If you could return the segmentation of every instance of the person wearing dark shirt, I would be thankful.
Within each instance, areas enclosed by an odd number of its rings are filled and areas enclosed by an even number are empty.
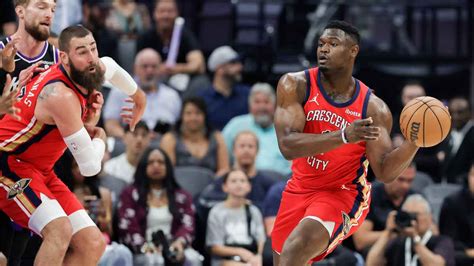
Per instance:
[[[137,46],[137,52],[145,48],[153,48],[160,54],[165,62],[168,57],[175,20],[178,16],[178,10],[176,2],[173,0],[158,0],[156,3],[153,16],[155,24],[149,31],[143,33],[138,37]],[[181,37],[179,46],[179,50],[176,61],[176,65],[172,67],[164,64],[160,67],[160,73],[167,76],[181,73],[190,75],[203,74],[205,71],[204,57],[202,53],[199,49],[198,43],[194,35],[184,27],[181,33]]]
[[[228,46],[222,46],[214,50],[211,54],[208,60],[208,69],[214,73],[213,83],[212,87],[196,93],[205,100],[208,107],[209,120],[212,126],[220,130],[234,117],[248,113],[248,98],[250,91],[250,87],[239,83],[242,78],[242,72],[243,66],[239,59],[237,52]]]
[[[411,187],[416,174],[416,169],[412,163],[397,179],[390,183],[374,183],[372,187],[372,200],[370,206],[370,211],[365,221],[357,232],[353,236],[355,248],[360,252],[365,253],[370,246],[381,236],[385,227],[388,214],[393,210],[398,210],[406,199],[408,195],[413,194]]]
[[[454,194],[447,197],[444,201],[441,209],[440,222],[439,226],[441,233],[450,237],[454,240],[456,252],[456,265],[474,265],[474,161],[473,161],[468,175],[465,180],[467,184],[464,189]]]
[[[13,0],[2,0],[4,1],[0,1],[0,10],[3,12],[0,12],[0,35],[8,36],[14,33],[16,29],[16,16],[13,3]]]
[[[396,217],[398,211],[393,211],[389,213],[385,229],[370,250],[366,262],[366,266],[392,265],[394,266],[429,265],[455,265],[454,256],[454,246],[452,241],[449,237],[441,235],[435,235],[431,229],[433,228],[433,221],[429,203],[419,194],[413,194],[408,197],[402,207],[401,210],[411,216],[406,223]],[[397,216],[400,217],[400,211]]]
[[[234,169],[239,169],[249,176],[252,188],[250,193],[246,197],[251,200],[254,205],[258,207],[261,212],[263,211],[263,203],[267,192],[274,183],[273,179],[256,170],[255,163],[256,156],[258,152],[258,140],[255,134],[250,131],[241,131],[236,137],[233,147],[233,153],[235,160],[234,165]],[[211,202],[216,203],[225,200],[227,195],[222,189],[223,182],[223,178],[220,177],[206,188],[200,198],[207,202]]]
[[[463,183],[462,178],[458,178],[466,174],[469,170],[471,161],[474,160],[474,121],[471,117],[471,107],[468,100],[464,97],[455,97],[449,100],[449,109],[452,119],[452,127],[447,137],[441,146],[442,167],[443,177],[444,180],[450,183]]]

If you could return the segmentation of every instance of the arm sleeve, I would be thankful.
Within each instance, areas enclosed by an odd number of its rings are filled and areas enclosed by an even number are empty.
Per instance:
[[[91,176],[95,175],[99,173],[101,169],[101,164],[105,151],[105,144],[103,140],[98,138],[91,139],[88,133],[83,126],[80,130],[67,137],[63,138],[68,148],[71,152],[77,163],[81,174],[84,176]]]
[[[117,88],[126,94],[130,96],[134,94],[138,90],[138,86],[134,80],[127,71],[126,71],[121,67],[110,57],[102,57],[101,60],[103,64],[104,64],[106,68],[104,76],[106,80],[110,82],[113,86]]]

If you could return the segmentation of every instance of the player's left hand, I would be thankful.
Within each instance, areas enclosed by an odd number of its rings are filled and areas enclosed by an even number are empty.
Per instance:
[[[10,88],[12,81],[12,77],[8,74],[7,73],[6,81],[1,98],[0,99],[0,114],[8,114],[15,118],[16,120],[20,120],[21,118],[19,115],[20,111],[18,108],[14,107],[14,104],[18,101],[16,97],[17,93],[17,89],[14,90],[10,92]]]
[[[140,89],[138,89],[135,94],[130,97],[132,98],[127,99],[126,102],[128,103],[132,103],[134,107],[122,107],[122,113],[120,114],[124,122],[130,125],[130,128],[132,132],[136,129],[135,128],[136,124],[140,121],[142,117],[146,107],[146,96],[144,92]]]
[[[34,74],[45,71],[45,68],[41,67],[40,66],[41,62],[38,62],[21,71],[19,75],[18,81],[17,88],[21,88],[25,86],[32,78]]]
[[[21,40],[17,37],[16,37],[6,44],[4,49],[1,51],[2,67],[6,72],[13,72],[15,69],[15,63],[14,58],[16,54],[17,50],[16,45]]]

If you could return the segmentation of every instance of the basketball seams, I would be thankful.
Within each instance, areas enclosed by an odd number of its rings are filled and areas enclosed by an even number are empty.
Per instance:
[[[411,115],[411,116],[406,125],[405,131],[407,135],[408,133],[408,126],[409,126],[411,121],[413,117],[420,108],[424,106],[424,104],[421,105],[414,111],[413,112]],[[421,101],[421,102],[425,103],[422,101]],[[406,138],[408,137],[406,136],[405,136]]]
[[[424,110],[423,117],[423,122],[422,126],[423,134],[422,133],[423,137],[423,147],[426,147],[426,142],[425,144],[426,136],[425,134],[426,130],[426,114],[429,109],[427,109],[430,107],[426,104],[424,104],[429,107]]]
[[[443,128],[441,123],[437,115],[433,110],[431,107],[432,106],[427,105],[430,110],[433,114],[437,121],[440,127],[441,133],[441,138],[440,142],[443,141],[444,134],[443,133]],[[434,105],[433,107],[435,107]]]

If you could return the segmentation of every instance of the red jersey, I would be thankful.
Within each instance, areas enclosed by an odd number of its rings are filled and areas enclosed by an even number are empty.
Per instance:
[[[34,114],[38,96],[44,87],[49,84],[57,82],[62,82],[76,94],[79,99],[82,110],[82,120],[84,121],[87,115],[87,102],[88,96],[82,93],[74,84],[61,64],[56,64],[36,77],[20,90],[17,97],[19,100],[15,105],[20,111],[21,120],[19,121],[7,114],[0,122],[0,151],[5,152],[20,160],[30,163],[37,169],[43,172],[50,172],[56,162],[64,152],[66,148],[63,138],[56,126],[44,124],[36,119]]]
[[[366,145],[364,141],[356,144],[344,144],[331,151],[303,158],[298,158],[294,160],[292,165],[293,177],[288,185],[288,189],[299,191],[314,191],[322,188],[329,189],[338,189],[355,185],[362,180],[359,178],[365,178],[368,166],[368,161],[366,158]],[[342,103],[337,103],[331,100],[324,89],[321,80],[321,73],[316,67],[305,71],[307,82],[307,99],[304,105],[304,110],[306,118],[304,133],[323,134],[328,132],[340,130],[348,126],[355,120],[365,118],[367,109],[368,101],[371,93],[369,88],[359,80],[355,79],[355,92],[352,98],[348,102]]]

